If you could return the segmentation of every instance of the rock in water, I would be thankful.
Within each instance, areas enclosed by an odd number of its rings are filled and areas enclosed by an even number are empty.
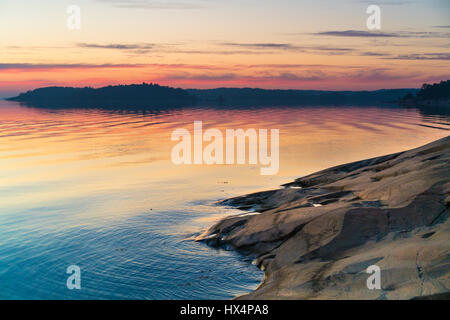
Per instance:
[[[234,249],[254,258],[256,263],[266,274],[264,282],[252,293],[239,297],[241,299],[405,299],[425,297],[448,297],[450,281],[449,277],[450,263],[450,225],[448,220],[450,197],[450,136],[419,148],[408,151],[333,167],[298,179],[280,189],[225,200],[220,203],[244,209],[252,208],[261,214],[229,217],[219,222],[197,239],[211,245]],[[365,272],[371,264],[380,267],[381,289],[368,289],[367,280],[371,275]]]

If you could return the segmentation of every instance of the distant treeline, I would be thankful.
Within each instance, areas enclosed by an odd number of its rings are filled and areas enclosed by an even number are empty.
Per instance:
[[[337,105],[351,104],[366,105],[384,103],[394,103],[401,97],[408,93],[416,93],[418,89],[387,89],[372,91],[331,91],[309,90],[275,90],[244,88],[219,88],[215,89],[187,89],[189,93],[197,97],[198,101],[204,103],[212,103],[226,106],[269,105]]]
[[[69,106],[104,107],[127,106],[131,107],[136,106],[183,106],[195,103],[196,98],[183,89],[178,89],[160,85],[143,83],[139,85],[126,85],[108,86],[100,88],[96,88],[86,87],[82,88],[64,87],[48,87],[32,90],[7,100],[24,102],[39,106],[57,107],[58,106],[64,107]]]
[[[400,99],[399,103],[403,105],[443,105],[450,106],[450,80],[445,81],[441,81],[440,83],[428,84],[423,84],[421,89],[417,93],[416,95],[409,93]]]
[[[171,106],[175,107],[192,105],[219,106],[229,107],[238,106],[273,106],[318,105],[371,105],[383,103],[394,103],[407,94],[414,95],[419,89],[390,89],[371,91],[329,91],[307,90],[274,90],[243,88],[191,89],[186,90],[153,84],[142,83],[144,84],[110,86],[99,88],[48,87],[36,89],[21,94],[8,100],[18,101],[37,106],[50,107],[166,107]]]

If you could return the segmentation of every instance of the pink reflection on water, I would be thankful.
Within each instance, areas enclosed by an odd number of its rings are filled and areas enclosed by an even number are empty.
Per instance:
[[[31,207],[57,201],[65,201],[94,194],[102,195],[109,200],[96,204],[95,210],[82,212],[89,215],[121,215],[145,208],[151,202],[154,207],[166,208],[173,204],[202,199],[216,199],[274,187],[300,176],[335,165],[413,148],[448,135],[448,120],[431,116],[424,117],[415,109],[367,107],[291,107],[225,110],[210,108],[188,108],[154,112],[86,109],[49,110],[24,107],[12,102],[0,101],[0,188],[17,188],[3,199],[0,210],[20,203]],[[172,131],[178,128],[185,128],[192,131],[195,120],[202,120],[205,130],[213,127],[221,130],[242,128],[269,129],[280,129],[280,170],[276,176],[262,177],[259,173],[259,167],[252,165],[175,166],[171,161],[170,152],[175,143],[169,140]],[[28,185],[39,186],[30,193],[21,188]],[[221,181],[230,182],[224,185]]]

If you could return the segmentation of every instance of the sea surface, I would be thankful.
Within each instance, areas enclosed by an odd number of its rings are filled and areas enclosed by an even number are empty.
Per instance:
[[[294,107],[230,108],[198,107],[163,110],[90,109],[86,108],[58,109],[33,108],[14,102],[0,101],[0,299],[228,299],[255,289],[263,278],[263,273],[244,257],[234,252],[213,249],[191,239],[220,218],[241,212],[234,209],[215,206],[217,200],[276,187],[293,179],[331,166],[414,148],[449,135],[450,119],[446,113],[384,106]],[[261,176],[259,165],[174,165],[171,160],[171,151],[175,143],[170,138],[174,129],[183,128],[193,132],[193,121],[202,120],[204,128],[231,129],[280,129],[280,171],[274,176]],[[81,268],[81,289],[69,290],[66,285],[67,277],[66,268],[75,264]]]

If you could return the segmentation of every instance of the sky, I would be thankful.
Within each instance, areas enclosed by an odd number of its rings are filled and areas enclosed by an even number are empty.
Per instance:
[[[450,0],[344,0],[340,1],[320,0],[106,0],[0,0],[0,97],[11,96],[23,91],[46,86],[97,86],[149,82],[185,88],[248,87],[294,89],[345,90],[370,90],[384,88],[404,88],[419,87],[424,83],[450,79]],[[380,30],[369,30],[366,23],[370,15],[366,13],[368,6],[375,4],[381,8]],[[80,29],[69,28],[67,23],[73,16],[66,11],[71,4],[80,8]]]

